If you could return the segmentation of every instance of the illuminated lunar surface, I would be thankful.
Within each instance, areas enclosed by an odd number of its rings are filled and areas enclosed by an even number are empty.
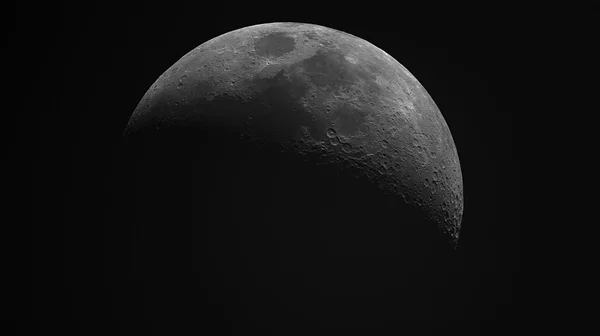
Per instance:
[[[412,267],[437,244],[457,247],[463,211],[463,184],[458,154],[449,129],[440,111],[425,89],[411,73],[390,55],[367,41],[343,32],[316,25],[292,23],[273,23],[251,26],[226,33],[202,44],[185,55],[160,76],[142,98],[130,119],[125,134],[129,137],[154,137],[154,143],[195,162],[184,170],[192,175],[188,186],[198,208],[190,210],[208,226],[197,230],[197,235],[216,252],[232,255],[236,248],[253,273],[277,275],[278,285],[271,285],[273,277],[258,275],[256,282],[279,293],[280,300],[302,300],[303,294],[294,294],[282,285],[301,286],[335,297],[381,297],[403,280],[389,272]],[[371,274],[381,280],[357,280],[359,272]],[[221,227],[224,223],[235,223],[235,234]],[[210,208],[223,210],[217,218]],[[300,281],[289,274],[302,274]],[[236,243],[226,242],[228,234]]]

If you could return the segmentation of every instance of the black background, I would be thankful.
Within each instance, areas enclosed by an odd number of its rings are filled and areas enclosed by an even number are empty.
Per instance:
[[[206,40],[231,30],[258,23],[284,21],[315,23],[347,32],[371,42],[391,55],[411,71],[434,99],[451,129],[459,154],[464,182],[465,207],[460,242],[454,259],[457,278],[447,285],[453,301],[443,323],[426,332],[457,330],[471,334],[501,334],[521,323],[521,303],[519,154],[514,117],[517,101],[512,77],[517,49],[513,25],[517,18],[484,12],[477,16],[443,11],[433,14],[426,12],[377,13],[355,9],[288,12],[281,10],[242,9],[177,5],[165,2],[156,7],[150,2],[142,7],[108,7],[93,5],[44,8],[18,8],[16,45],[26,52],[24,103],[32,113],[22,114],[22,123],[34,131],[34,136],[22,140],[31,146],[32,220],[32,278],[30,316],[36,334],[58,331],[76,334],[136,334],[143,329],[139,317],[117,321],[114,296],[129,293],[134,301],[141,297],[131,279],[131,230],[122,226],[127,218],[127,177],[135,174],[122,152],[122,133],[130,115],[145,92],[160,75],[183,55]],[[127,289],[110,287],[118,276],[130,282]],[[123,253],[123,259],[115,266],[115,256],[108,252],[107,245]]]

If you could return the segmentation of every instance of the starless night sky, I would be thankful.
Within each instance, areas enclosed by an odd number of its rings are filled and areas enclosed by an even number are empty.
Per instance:
[[[398,13],[376,16],[368,10],[302,11],[296,13],[280,10],[259,14],[259,10],[195,6],[180,6],[172,2],[162,2],[159,6],[149,1],[144,7],[109,7],[89,5],[83,7],[41,8],[20,17],[19,28],[24,35],[22,42],[31,51],[26,57],[33,77],[27,91],[27,102],[37,107],[29,122],[35,126],[33,169],[33,204],[39,209],[33,214],[32,317],[41,332],[58,328],[76,334],[128,334],[137,315],[128,322],[108,322],[116,310],[113,296],[136,291],[136,283],[126,278],[131,272],[127,257],[132,231],[127,228],[128,176],[135,174],[120,149],[121,135],[130,115],[148,88],[162,73],[187,52],[209,39],[234,29],[260,23],[283,21],[314,23],[346,32],[367,40],[393,56],[415,76],[433,98],[448,124],[457,147],[463,175],[465,203],[462,229],[455,260],[456,275],[448,284],[449,311],[445,312],[447,327],[473,334],[497,334],[516,326],[520,318],[520,220],[519,169],[520,155],[517,149],[513,102],[509,101],[513,56],[511,52],[511,29],[486,15],[471,17],[466,15]],[[106,284],[120,276],[124,277],[125,287],[112,288]],[[123,262],[115,264],[118,259],[107,247],[124,253]],[[51,217],[59,226],[49,226]]]

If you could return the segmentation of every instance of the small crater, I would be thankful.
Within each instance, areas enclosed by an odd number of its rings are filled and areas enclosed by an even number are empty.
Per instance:
[[[327,137],[331,138],[335,138],[336,136],[336,131],[332,128],[328,128],[330,129],[327,129],[326,133]]]
[[[348,143],[343,143],[341,149],[342,147],[342,151],[348,154],[349,152],[350,154],[352,150],[352,146]]]
[[[319,36],[315,33],[311,31],[308,31],[303,33],[304,37],[310,40],[312,40],[319,41]]]
[[[186,79],[187,75],[183,75],[179,80],[177,87],[178,90],[182,88],[184,84],[183,83],[184,80]]]

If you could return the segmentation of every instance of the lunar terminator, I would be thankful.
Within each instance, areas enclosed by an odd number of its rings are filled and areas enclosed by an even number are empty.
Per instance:
[[[275,142],[282,150],[294,152],[300,155],[317,154],[317,164],[341,162],[356,169],[360,175],[410,203],[426,209],[426,213],[450,239],[453,246],[457,243],[463,211],[463,182],[458,155],[450,130],[436,104],[416,78],[403,66],[384,51],[364,40],[346,33],[316,25],[292,23],[272,23],[252,26],[229,32],[204,43],[185,55],[159,77],[140,101],[129,122],[126,133],[131,134],[150,126],[166,128],[181,125],[216,125],[252,142]]]
[[[456,146],[443,115],[425,89],[407,69],[383,50],[356,36],[317,25],[293,23],[269,23],[242,28],[213,38],[187,53],[160,76],[140,100],[125,130],[126,139],[142,144],[148,162],[138,168],[144,174],[144,202],[150,211],[167,206],[168,217],[157,224],[158,241],[168,232],[190,232],[195,267],[212,290],[224,282],[241,291],[257,320],[276,313],[290,317],[300,311],[310,319],[348,321],[357,325],[385,318],[382,302],[401,300],[404,314],[419,314],[416,308],[431,291],[423,284],[433,280],[427,275],[414,275],[451,251],[458,243],[463,211],[463,180]]]

